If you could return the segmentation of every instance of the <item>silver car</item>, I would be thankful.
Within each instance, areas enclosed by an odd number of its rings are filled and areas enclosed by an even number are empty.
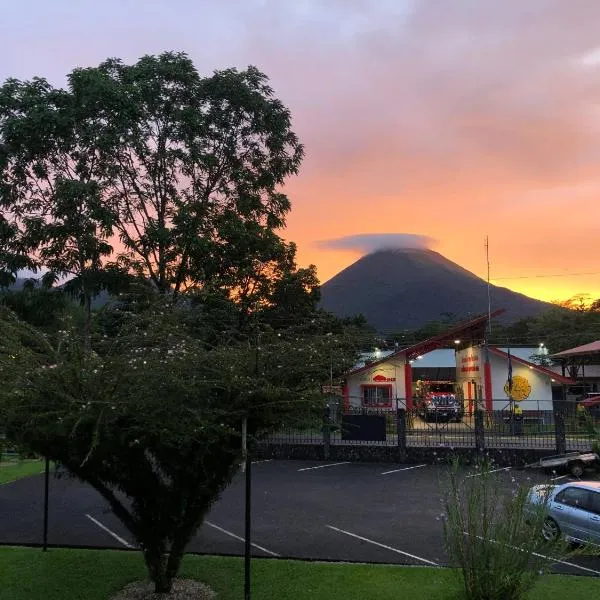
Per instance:
[[[529,491],[528,498],[529,512],[544,505],[545,518],[542,529],[542,536],[549,541],[553,541],[563,537],[566,541],[585,543],[600,544],[600,482],[592,482],[581,481],[558,485],[536,485]]]

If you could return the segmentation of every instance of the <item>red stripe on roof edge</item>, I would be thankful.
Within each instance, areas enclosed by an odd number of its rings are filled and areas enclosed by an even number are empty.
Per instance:
[[[511,354],[511,360],[512,360],[525,365],[553,379],[562,383],[571,385],[576,383],[573,379],[566,377],[526,360]],[[508,358],[508,354],[499,348],[494,346],[490,346],[489,351],[499,356]]]

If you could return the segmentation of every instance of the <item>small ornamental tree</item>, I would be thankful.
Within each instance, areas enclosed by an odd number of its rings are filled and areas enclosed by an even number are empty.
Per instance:
[[[92,340],[92,356],[86,354],[77,331],[65,326],[54,339],[21,322],[6,308],[0,314],[0,419],[10,440],[63,465],[73,474],[96,488],[139,545],[157,592],[169,592],[186,547],[211,506],[237,470],[242,457],[241,424],[246,417],[251,441],[295,419],[306,408],[322,406],[320,386],[329,376],[331,350],[336,358],[336,373],[352,364],[354,357],[352,342],[341,333],[327,337],[298,329],[284,333],[264,328],[257,347],[254,338],[212,348],[189,331],[189,306],[176,308],[161,303],[139,313],[130,312],[122,317],[119,335],[108,337],[100,331]]]

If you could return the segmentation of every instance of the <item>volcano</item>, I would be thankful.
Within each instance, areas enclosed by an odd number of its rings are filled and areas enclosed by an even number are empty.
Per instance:
[[[420,327],[432,321],[439,321],[445,318],[464,319],[486,313],[488,309],[488,294],[486,281],[432,250],[412,249],[380,250],[364,256],[343,270],[321,286],[321,307],[340,317],[362,314],[372,326],[382,333],[388,333]],[[502,287],[490,286],[492,310],[502,307],[505,311],[502,321],[513,322],[524,317],[535,316],[549,309],[552,305],[526,296]]]

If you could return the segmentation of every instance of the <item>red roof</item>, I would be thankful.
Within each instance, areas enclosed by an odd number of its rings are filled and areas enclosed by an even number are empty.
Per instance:
[[[552,355],[552,358],[566,358],[578,356],[593,355],[600,355],[600,340],[598,340],[587,344],[563,351]]]
[[[439,348],[448,342],[475,330],[481,330],[489,318],[493,318],[505,312],[504,309],[499,309],[488,315],[487,313],[472,320],[458,325],[443,333],[393,353],[381,359],[369,363],[364,366],[351,371],[352,374],[358,373],[393,359],[401,357],[408,361]]]
[[[547,376],[556,381],[566,385],[571,385],[576,383],[573,379],[566,377],[526,360],[516,356],[510,355],[511,360],[524,365],[538,372]],[[492,353],[507,359],[509,357],[508,353],[496,347],[489,347],[489,351]]]

